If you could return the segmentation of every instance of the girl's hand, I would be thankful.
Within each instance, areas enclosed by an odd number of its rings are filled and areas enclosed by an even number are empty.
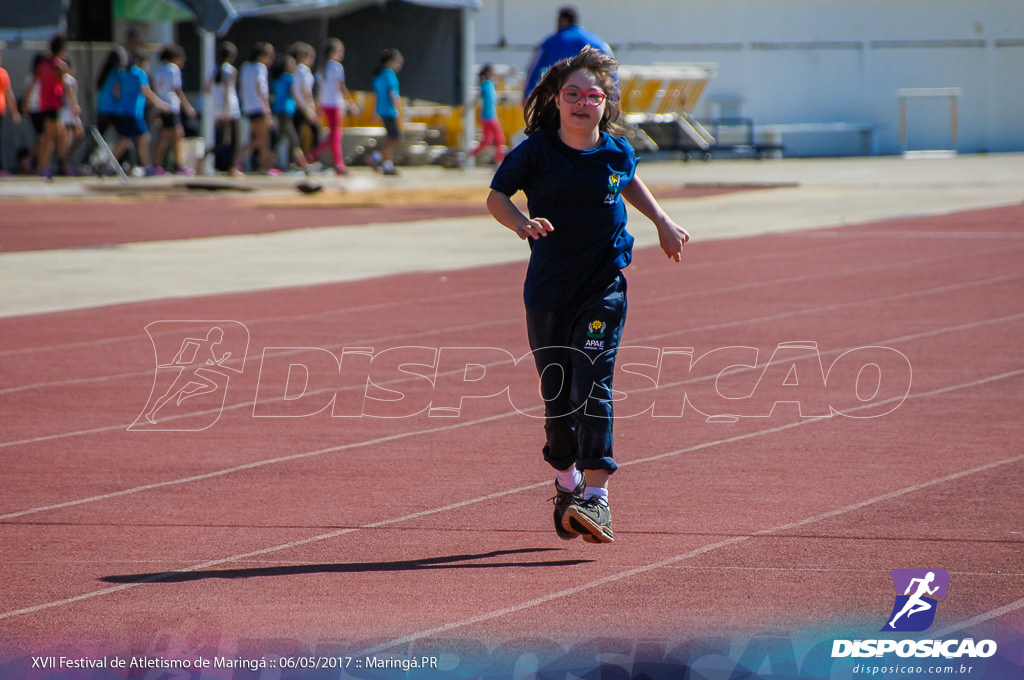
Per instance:
[[[544,218],[536,218],[534,219],[529,219],[514,229],[518,236],[524,240],[529,237],[536,240],[555,230],[550,222]]]
[[[682,254],[685,243],[689,240],[690,236],[686,230],[676,224],[670,219],[666,219],[664,222],[658,225],[658,232],[660,244],[662,249],[669,258],[673,259],[677,262],[681,261]]]
[[[550,221],[544,218],[530,218],[519,210],[508,195],[492,189],[488,195],[486,203],[488,210],[500,224],[513,231],[523,240],[530,238],[536,240],[555,230]]]

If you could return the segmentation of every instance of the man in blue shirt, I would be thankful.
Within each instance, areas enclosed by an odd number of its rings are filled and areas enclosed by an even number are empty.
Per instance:
[[[545,70],[557,61],[575,56],[585,46],[589,45],[610,56],[614,56],[609,46],[600,37],[578,25],[578,12],[574,6],[564,6],[559,10],[557,24],[558,30],[543,41],[537,48],[528,71],[523,96],[524,102],[539,81]]]

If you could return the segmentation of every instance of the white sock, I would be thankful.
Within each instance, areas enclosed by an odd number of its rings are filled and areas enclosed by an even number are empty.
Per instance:
[[[574,490],[579,483],[582,476],[579,470],[574,466],[567,470],[561,471],[556,471],[556,480],[558,485],[565,490]]]
[[[608,492],[606,488],[598,487],[591,487],[589,486],[585,488],[584,498],[588,500],[592,498],[598,498],[600,502],[604,503],[607,507],[608,503]]]

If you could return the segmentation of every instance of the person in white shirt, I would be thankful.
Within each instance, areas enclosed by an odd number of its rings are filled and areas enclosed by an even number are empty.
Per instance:
[[[181,70],[185,61],[185,52],[179,45],[166,45],[160,53],[160,63],[152,75],[153,88],[156,95],[170,106],[171,111],[159,114],[159,120],[161,124],[154,162],[157,174],[162,174],[166,152],[173,151],[174,166],[180,174],[191,170],[182,166],[179,142],[184,136],[184,128],[182,122],[182,114],[190,118],[195,117],[195,112],[183,91]]]
[[[333,159],[335,172],[340,175],[348,172],[342,153],[342,131],[345,109],[355,110],[356,106],[346,86],[344,69],[341,62],[344,56],[344,46],[341,40],[332,38],[327,41],[324,52],[327,61],[320,75],[319,96],[319,108],[328,125],[328,136],[313,150],[308,159],[310,163],[314,162],[320,154],[329,148]]]
[[[251,152],[257,155],[259,170],[264,173],[270,172],[272,163],[271,142],[271,135],[273,127],[273,116],[270,103],[269,74],[269,66],[274,62],[275,54],[273,46],[265,42],[257,42],[253,48],[249,59],[242,67],[240,73],[240,91],[242,110],[248,119],[250,127],[250,140],[240,156],[245,159]]]
[[[296,105],[294,120],[304,153],[308,154],[319,143],[319,124],[314,95],[315,77],[311,68],[316,58],[315,48],[304,42],[297,42],[292,45],[289,52],[296,62],[292,92]]]
[[[69,164],[71,158],[83,141],[85,136],[84,124],[81,118],[81,109],[78,94],[78,82],[74,75],[75,69],[72,59],[66,56],[64,60],[68,70],[63,77],[65,99],[64,104],[59,113],[59,119],[65,130],[62,146],[59,155],[61,174],[75,174]]]
[[[241,170],[238,166],[238,153],[240,106],[236,85],[238,75],[233,63],[237,57],[237,49],[233,43],[225,40],[218,49],[218,64],[214,73],[205,86],[206,91],[211,92],[212,112],[216,122],[214,155],[216,169],[226,171],[232,176],[242,176]]]

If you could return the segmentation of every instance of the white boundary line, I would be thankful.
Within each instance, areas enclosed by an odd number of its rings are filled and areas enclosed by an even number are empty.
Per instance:
[[[739,544],[755,538],[767,536],[832,518],[948,482],[1024,460],[1024,454],[913,485],[807,518],[761,530],[749,535],[736,536],[645,565],[620,572],[574,587],[543,596],[518,604],[403,636],[359,652],[353,656],[369,655],[457,629],[509,615],[549,602],[577,594],[675,564],[723,548]],[[977,617],[979,621],[995,617],[1019,608],[1008,605],[1006,611],[984,619]],[[966,622],[960,627],[968,627]]]
[[[397,639],[362,653],[368,654],[469,625],[513,613],[598,586],[620,580],[760,536],[768,535],[838,516],[877,503],[994,468],[1024,460],[1023,454],[907,487],[804,519],[762,530],[749,535],[734,537],[646,565],[608,576],[578,587],[561,591],[516,605],[423,631]],[[106,595],[162,580],[172,574],[191,572],[327,540],[360,530],[388,526],[547,486],[549,480],[387,520],[350,528],[342,529],[284,544],[213,560],[152,576],[140,582],[125,584],[16,610],[0,613],[0,620],[33,613]],[[798,421],[781,426],[663,453],[630,462],[636,464],[676,456],[720,445],[771,434],[830,419],[818,418]],[[905,399],[925,398],[1023,375],[1024,368],[909,396]],[[878,402],[850,409],[876,407]],[[898,400],[905,397],[899,396],[882,402]]]
[[[1005,246],[972,252],[922,257],[904,261],[792,276],[685,292],[686,300],[699,296],[738,292],[751,289],[761,289],[771,285],[785,285],[825,278],[854,275],[874,271],[947,260],[959,261],[964,258],[1006,253]],[[254,321],[241,322],[247,327],[272,321],[296,320],[306,318],[320,319],[337,314],[350,314],[396,306],[425,304],[507,290],[507,287],[450,296],[382,303],[313,314],[262,318]],[[469,330],[513,323],[511,318],[493,321],[417,332],[410,332],[368,339],[357,339],[325,347],[362,346],[460,330]],[[26,384],[0,389],[0,395],[35,389],[129,378],[152,374],[152,368],[141,371],[133,371],[120,374]],[[81,346],[114,344],[125,341],[137,342],[141,336],[124,336],[115,338],[56,346],[0,351],[0,356],[44,350],[61,350]],[[684,293],[632,302],[631,306],[648,306],[684,296]],[[230,364],[240,364],[260,356],[254,355],[231,360]],[[736,260],[775,257],[774,254]],[[831,247],[823,249],[811,249],[811,251],[837,249]],[[651,270],[644,270],[640,275],[651,273]]]
[[[321,319],[332,316],[383,310],[408,305],[422,305],[468,298],[495,293],[521,292],[521,285],[517,284],[421,298],[396,300],[300,314],[263,317],[246,321],[246,326],[306,319]],[[845,244],[831,244],[826,246],[810,248],[804,250],[741,256],[713,262],[700,262],[687,265],[693,268],[722,266],[754,260],[803,255],[811,253],[832,251],[844,248]],[[64,350],[94,345],[99,346],[138,339],[137,334],[92,340],[87,340],[64,344],[0,350],[0,357],[46,350]],[[270,293],[280,290],[296,290],[334,285],[358,284],[363,281],[400,276],[406,273],[400,272],[352,281],[292,286],[255,292]],[[630,275],[632,279],[660,273],[648,268]],[[967,255],[971,256],[1005,252],[1005,248],[981,250]],[[440,277],[450,273],[476,269],[477,267],[441,270],[436,272]],[[907,262],[912,263],[934,259],[951,259],[953,256],[932,256]],[[865,248],[876,249],[877,243],[865,243]],[[213,297],[225,294],[213,293],[202,297]],[[66,312],[54,311],[43,314],[61,314]],[[161,298],[146,302],[151,303],[160,302]],[[483,268],[503,265],[482,265]],[[68,312],[81,311],[71,308]],[[961,253],[958,258],[966,256]]]
[[[331,447],[263,460],[189,477],[163,481],[90,497],[8,513],[0,516],[1,521],[37,513],[85,504],[130,495],[144,491],[209,479],[241,471],[259,468],[268,465],[290,462],[320,455],[385,443],[417,436],[453,430],[485,423],[517,415],[520,411],[511,411],[482,418],[455,423],[438,427],[412,431]],[[883,340],[872,344],[879,345],[935,336],[947,332],[957,332],[991,324],[1024,319],[1024,313],[966,324]],[[718,378],[716,374],[662,386],[674,386]],[[827,356],[844,352],[851,348],[844,348],[821,353],[816,356]],[[87,434],[124,428],[108,427],[76,434]],[[752,370],[763,369],[770,361],[747,369]],[[66,435],[57,435],[32,441],[61,438]],[[872,407],[880,405],[884,402],[871,402]],[[253,402],[247,402],[238,406],[249,406]],[[793,424],[781,427],[787,430]],[[0,443],[0,447],[12,445]],[[540,410],[540,406],[529,410]],[[859,407],[845,410],[855,411]]]
[[[704,331],[807,315],[844,308],[875,304],[917,297],[937,294],[997,283],[1024,277],[1024,274],[1007,274],[994,277],[899,294],[826,305],[818,307],[803,309],[755,318],[749,318],[692,328],[674,330],[670,332],[652,335],[632,341],[639,343],[670,337],[684,333],[695,333]],[[119,424],[17,440],[7,441],[0,441],[0,449],[21,445],[39,443],[69,437],[80,436],[127,429],[131,424]],[[221,413],[228,410],[251,406],[255,402],[248,401],[225,406],[214,411]],[[207,414],[212,411],[200,411],[183,414],[179,417],[190,417]],[[961,327],[968,328],[975,323],[984,325],[991,320],[985,320],[980,322],[972,322]],[[901,340],[906,338],[898,338],[872,343],[881,344]],[[1002,320],[1014,320],[1016,316],[1002,317]],[[671,296],[667,298],[659,298],[660,302],[677,296]],[[357,346],[350,343],[344,343],[350,346]],[[484,326],[491,322],[484,322]]]
[[[1024,608],[1024,598],[1007,604],[974,617],[963,622],[946,627],[930,635],[936,638],[944,638],[964,631],[964,630],[1011,613]]]

